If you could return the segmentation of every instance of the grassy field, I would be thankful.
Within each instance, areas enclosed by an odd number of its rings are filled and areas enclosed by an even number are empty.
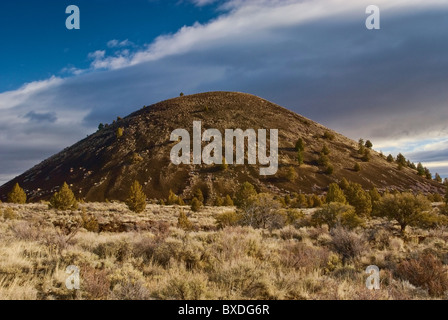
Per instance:
[[[194,226],[188,232],[177,226],[180,207],[149,205],[142,214],[131,213],[123,203],[81,203],[79,210],[62,212],[48,209],[46,204],[15,205],[2,203],[0,207],[0,299],[442,299],[447,298],[448,281],[446,270],[448,259],[448,229],[442,228],[427,231],[409,227],[405,237],[400,236],[399,228],[392,223],[378,218],[371,220],[363,227],[353,231],[306,226],[306,221],[313,209],[305,209],[303,221],[275,230],[256,229],[237,226],[217,229],[214,216],[233,209],[229,207],[207,207],[196,213],[190,212],[189,207],[182,208]],[[366,267],[373,264],[380,268],[380,290],[367,290],[365,283],[368,276],[365,272]],[[80,290],[67,290],[65,283],[68,276],[65,271],[69,265],[76,265],[80,271]]]

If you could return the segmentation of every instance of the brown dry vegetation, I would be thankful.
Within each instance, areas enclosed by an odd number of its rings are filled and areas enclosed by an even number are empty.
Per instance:
[[[177,228],[180,206],[148,205],[145,211],[139,214],[131,213],[123,203],[82,203],[77,211],[51,211],[46,204],[30,204],[24,205],[0,204],[0,299],[432,299],[447,298],[448,229],[440,227],[427,230],[408,227],[406,236],[401,236],[399,226],[380,218],[370,219],[361,227],[351,230],[336,228],[329,232],[327,227],[313,227],[308,223],[315,209],[303,209],[292,224],[271,230],[237,226],[217,228],[215,217],[236,210],[231,207],[203,207],[200,212],[192,212],[188,206],[182,207],[192,226],[188,231]],[[373,263],[381,269],[381,289],[371,291],[365,288],[365,268]],[[65,285],[65,268],[69,265],[79,266],[81,274],[81,290],[69,291]]]

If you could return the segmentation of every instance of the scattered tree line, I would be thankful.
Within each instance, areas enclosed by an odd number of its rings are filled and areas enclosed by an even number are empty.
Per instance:
[[[231,225],[247,225],[257,228],[266,228],[271,229],[280,228],[288,224],[296,224],[304,221],[311,225],[327,225],[330,230],[340,226],[351,229],[364,226],[367,221],[373,217],[381,217],[396,222],[403,235],[409,225],[424,228],[432,228],[438,226],[448,226],[448,183],[444,196],[437,194],[416,194],[409,192],[386,191],[381,194],[376,188],[365,190],[360,184],[347,181],[344,177],[339,183],[331,183],[325,195],[307,195],[294,193],[283,196],[277,196],[266,193],[259,193],[251,183],[247,182],[242,183],[232,199],[230,195],[216,197],[214,206],[235,206],[235,210],[226,212],[216,217],[218,227],[223,227]],[[49,202],[49,208],[59,210],[78,210],[78,201],[68,184],[64,182],[58,191],[54,193]],[[136,180],[130,187],[128,198],[125,202],[129,209],[137,213],[143,212],[147,204],[147,198],[142,185]],[[28,200],[25,192],[17,182],[7,197],[9,203],[24,204]],[[205,200],[201,189],[197,187],[193,190],[192,198],[189,204],[191,211],[198,212],[204,206]],[[183,199],[170,190],[166,204],[184,207],[185,203]],[[181,208],[178,223],[184,229],[192,228],[185,211]],[[303,208],[316,208],[309,219],[305,219]],[[431,202],[444,202],[436,208],[432,209]],[[161,200],[160,204],[165,204],[165,200]]]

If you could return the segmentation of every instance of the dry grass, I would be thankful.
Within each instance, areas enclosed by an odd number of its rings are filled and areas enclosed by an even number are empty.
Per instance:
[[[230,212],[232,208],[206,208],[196,214],[184,208],[193,226],[191,232],[176,228],[180,207],[150,205],[142,214],[133,214],[121,203],[87,203],[75,212],[57,212],[39,204],[21,205],[0,204],[0,211],[10,208],[16,214],[14,219],[0,217],[0,299],[375,299],[419,299],[446,298],[447,282],[446,270],[448,245],[448,230],[440,229],[429,232],[412,228],[404,240],[397,229],[381,219],[370,220],[365,227],[350,231],[335,228],[330,234],[326,228],[289,226],[273,231],[237,226],[216,226],[216,216]],[[365,286],[366,275],[363,270],[370,264],[377,264],[381,270],[381,290],[369,291]],[[66,276],[65,270],[70,264],[80,268],[81,290],[68,290],[65,285]],[[83,228],[82,212],[97,218],[99,227],[97,233]]]

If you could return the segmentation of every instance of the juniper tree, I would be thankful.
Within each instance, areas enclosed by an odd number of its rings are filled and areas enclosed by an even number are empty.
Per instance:
[[[226,195],[226,196],[223,203],[224,206],[234,206],[234,203],[232,199],[229,195]]]
[[[347,201],[350,205],[354,206],[357,214],[367,216],[371,213],[372,205],[369,193],[364,190],[360,184],[354,183],[350,183],[348,188],[344,191]]]
[[[326,154],[324,155],[329,155],[330,153],[330,151],[327,145],[325,143],[322,148],[321,153]]]
[[[431,206],[429,201],[424,195],[415,195],[411,193],[398,193],[394,194],[387,194],[382,197],[377,206],[376,212],[379,216],[383,216],[391,220],[397,221],[400,226],[402,234],[403,233],[408,225],[417,226],[425,222],[425,217],[424,212],[430,210]]]
[[[218,207],[223,206],[224,201],[222,197],[218,196],[217,196],[215,200],[215,201],[214,205]]]
[[[16,183],[13,187],[11,191],[7,196],[7,201],[10,203],[21,204],[25,204],[27,200],[27,197],[25,191],[20,187],[18,183]]]
[[[296,143],[295,146],[296,151],[304,151],[305,149],[305,144],[303,140],[301,139],[303,138],[299,138]]]
[[[370,150],[368,149],[364,149],[363,155],[361,159],[364,162],[369,162],[370,160]]]
[[[301,150],[297,151],[297,157],[298,165],[301,166],[304,162],[304,158],[303,151],[299,151]]]
[[[373,187],[369,192],[370,198],[372,205],[372,210],[374,209],[377,202],[381,199],[381,195],[376,188],[377,187]]]
[[[424,169],[425,173],[425,174],[426,179],[430,179],[428,180],[432,179],[432,175],[429,169],[425,167]]]
[[[346,198],[343,191],[341,189],[336,183],[331,183],[329,186],[329,188],[326,197],[326,203],[335,202],[337,202],[345,204],[346,202]]]
[[[244,182],[239,189],[236,195],[235,200],[235,205],[240,208],[244,208],[243,209],[256,200],[257,192],[255,188],[252,184],[248,182]]]
[[[294,167],[291,166],[286,170],[285,177],[289,182],[294,182],[297,178],[298,176],[294,168]]]
[[[318,165],[323,166],[327,166],[329,163],[329,158],[324,153],[320,153],[320,154],[317,161]]]
[[[194,197],[191,202],[191,210],[194,212],[198,212],[200,209],[202,205],[202,202],[200,201],[195,197]]]
[[[331,141],[334,140],[335,136],[334,134],[328,131],[325,131],[323,135],[323,138]]]
[[[193,197],[195,197],[202,205],[204,202],[204,197],[201,189],[200,188],[196,188],[194,192]]]
[[[420,161],[417,166],[417,171],[418,175],[423,176],[425,175],[425,169]]]
[[[178,225],[177,223],[178,228],[188,231],[192,229],[192,224],[185,213],[181,208],[178,219]]]
[[[404,167],[408,166],[407,165],[407,162],[405,157],[400,153],[399,153],[396,158],[396,163]]]
[[[363,223],[362,219],[356,215],[355,210],[353,206],[340,203],[336,202],[332,202],[325,205],[320,209],[314,212],[311,218],[312,222],[318,225],[327,224],[330,230],[338,226],[342,226],[351,229],[355,228]]]
[[[332,164],[328,164],[325,170],[325,173],[329,175],[333,174],[334,170],[334,168]]]
[[[448,186],[447,184],[444,200],[445,204],[448,205]]]
[[[124,129],[122,127],[118,127],[120,128],[117,128],[116,132],[116,136],[118,139],[122,137],[124,132]]]
[[[172,205],[178,203],[178,198],[176,194],[174,194],[174,193],[170,188],[169,193],[169,194],[167,202],[168,205]]]
[[[349,187],[349,183],[345,177],[343,177],[339,183],[339,187],[343,190],[347,189]]]
[[[364,153],[365,148],[364,143],[364,141],[361,137],[358,142],[358,154],[363,155]]]
[[[138,181],[134,181],[130,189],[129,196],[127,200],[126,199],[126,203],[129,209],[134,212],[139,213],[144,211],[146,207],[146,196],[143,190],[143,188]]]
[[[50,201],[49,207],[52,208],[59,210],[62,210],[77,209],[78,205],[77,201],[72,190],[71,190],[66,182],[65,181],[62,187],[61,187],[59,191],[54,193]]]

